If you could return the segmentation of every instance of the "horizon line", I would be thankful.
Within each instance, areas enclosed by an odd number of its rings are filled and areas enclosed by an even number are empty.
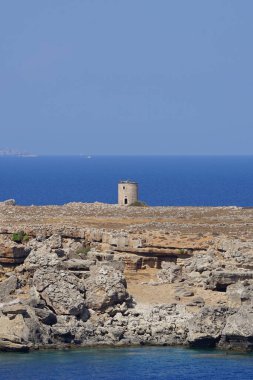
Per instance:
[[[0,158],[14,157],[19,158],[28,158],[49,157],[79,157],[83,158],[106,157],[253,157],[253,153],[251,154],[77,154],[79,153],[71,154],[49,154],[51,153],[46,154],[34,153],[36,154],[20,155],[14,155],[16,154],[11,155],[5,154],[7,155],[0,155]]]

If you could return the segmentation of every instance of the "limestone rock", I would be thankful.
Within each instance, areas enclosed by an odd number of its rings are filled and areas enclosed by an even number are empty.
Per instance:
[[[181,295],[183,297],[192,297],[194,294],[195,293],[189,290],[186,290],[182,292]]]
[[[173,262],[162,262],[162,268],[159,272],[157,276],[159,280],[163,283],[172,283],[179,279],[181,276],[181,267]]]
[[[85,307],[84,290],[85,292],[84,286],[80,280],[71,273],[52,267],[50,268],[43,268],[36,271],[33,278],[33,283],[40,295],[47,305],[55,314],[72,315],[80,316],[84,311]]]
[[[228,285],[234,284],[239,281],[242,281],[246,279],[253,279],[253,271],[240,271],[236,270],[238,271],[233,271],[229,272],[225,271],[213,271],[206,283],[206,288],[209,289],[222,291],[226,291]]]
[[[36,309],[34,310],[36,315],[43,324],[50,325],[54,325],[56,322],[57,324],[57,318],[55,314],[49,310],[47,309]]]
[[[187,306],[191,306],[195,307],[193,306],[203,307],[205,304],[205,302],[203,298],[201,297],[196,297],[192,299],[191,302],[188,303]]]
[[[7,241],[3,243],[0,242],[0,262],[2,265],[11,264],[17,265],[22,264],[28,255],[29,255],[30,249],[21,244],[17,244],[11,241]]]
[[[235,307],[239,308],[244,304],[253,305],[253,285],[244,285],[243,282],[237,282],[237,283],[229,285],[227,288],[226,293],[228,297],[228,305],[231,307]]]
[[[224,328],[222,331],[221,347],[228,349],[236,349],[253,350],[253,311],[252,306],[244,305],[234,314],[228,317]]]
[[[95,260],[89,260],[75,259],[71,259],[64,262],[64,266],[68,269],[73,270],[83,270],[87,271],[91,269],[89,268],[94,265],[95,265]]]
[[[6,206],[15,206],[16,204],[16,203],[15,199],[7,199],[9,200],[6,200],[3,202],[0,203]]]
[[[216,262],[215,262],[213,254],[205,254],[207,255],[200,254],[196,254],[195,256],[190,259],[186,263],[186,270],[189,272],[193,272],[193,271],[197,272],[202,273],[205,271],[210,271],[216,268],[217,266],[217,259]]]
[[[10,318],[10,316],[21,315],[24,317],[29,317],[28,307],[27,306],[20,303],[17,303],[13,304],[5,304],[2,308],[1,310],[4,315],[8,315]]]
[[[0,316],[0,350],[6,351],[13,350],[21,350],[21,351],[29,349],[29,330],[25,323],[22,315],[17,315],[14,319],[10,319],[6,316]]]
[[[10,294],[14,292],[16,290],[17,286],[17,277],[14,275],[12,275],[12,276],[5,280],[1,282],[0,283],[0,302],[4,302],[5,301],[9,298]]]
[[[123,303],[129,296],[126,290],[126,281],[124,276],[122,272],[118,270],[114,269],[114,267],[110,265],[103,265],[97,266],[91,269],[91,276],[85,281],[86,293],[86,302],[88,307],[95,310],[102,310],[108,307],[119,303]]]
[[[188,330],[189,330],[187,339],[191,347],[214,347],[220,338],[221,334],[226,322],[226,318],[228,310],[225,308],[217,308],[215,309],[206,307],[201,309],[198,314],[193,316],[189,321],[188,326]]]
[[[61,266],[62,262],[62,261],[55,252],[51,252],[50,249],[42,244],[41,245],[38,249],[33,249],[30,253],[28,257],[26,259],[23,265],[24,269],[28,271],[32,271],[32,272],[39,268],[46,267],[50,267]]]
[[[46,245],[52,249],[60,249],[62,246],[62,239],[61,235],[57,234],[53,234],[51,237],[46,240]]]
[[[71,316],[65,316],[61,315],[63,316],[58,317],[57,323],[55,324],[51,327],[52,335],[52,339],[55,343],[60,344],[58,343],[63,344],[61,343],[67,344],[74,343],[75,337],[77,333],[79,325],[79,322],[76,321],[75,317]]]

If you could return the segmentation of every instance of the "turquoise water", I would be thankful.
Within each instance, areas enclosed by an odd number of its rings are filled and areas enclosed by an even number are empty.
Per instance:
[[[0,353],[0,378],[6,380],[26,380],[30,379],[45,380],[54,380],[91,379],[97,380],[104,379],[116,380],[121,379],[127,379],[131,380],[136,379],[145,380],[152,379],[163,380],[167,379],[171,380],[182,379],[188,380],[195,379],[220,379],[224,380],[231,379],[245,380],[253,378],[253,356],[249,355],[227,354],[215,351],[198,351],[187,349],[163,347],[142,347],[138,348],[126,348],[92,349],[61,351],[49,351],[33,352],[28,354],[8,353]]]
[[[73,201],[90,202],[99,201],[107,203],[117,203],[117,184],[120,179],[130,179],[138,181],[140,189],[140,199],[151,205],[200,206],[223,206],[227,205],[248,206],[253,206],[253,156],[246,157],[93,157],[89,159],[82,157],[40,157],[34,158],[0,157],[0,201],[10,198],[15,198],[18,204],[29,205],[62,204]]]

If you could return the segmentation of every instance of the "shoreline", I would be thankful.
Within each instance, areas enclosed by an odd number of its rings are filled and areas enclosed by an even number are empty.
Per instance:
[[[107,344],[84,345],[76,345],[74,344],[70,345],[66,344],[61,346],[60,345],[56,345],[52,347],[52,345],[36,347],[32,347],[31,349],[21,350],[12,350],[14,349],[6,350],[0,350],[0,354],[16,353],[19,354],[30,354],[36,352],[64,352],[68,351],[77,352],[84,352],[90,350],[107,350],[142,349],[146,349],[148,348],[153,349],[157,348],[162,349],[172,349],[185,350],[198,353],[201,352],[201,357],[206,355],[211,356],[223,357],[230,356],[247,356],[252,357],[253,353],[253,350],[248,351],[237,349],[233,349],[229,350],[222,348],[216,347],[212,348],[208,347],[192,347],[188,345],[178,345],[156,344],[131,344],[127,345],[117,344]]]

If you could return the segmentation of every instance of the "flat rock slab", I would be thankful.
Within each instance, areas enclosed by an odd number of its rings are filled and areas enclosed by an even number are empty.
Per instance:
[[[0,302],[4,302],[8,300],[10,295],[16,290],[17,286],[17,277],[13,275],[7,279],[1,282],[0,283]]]

